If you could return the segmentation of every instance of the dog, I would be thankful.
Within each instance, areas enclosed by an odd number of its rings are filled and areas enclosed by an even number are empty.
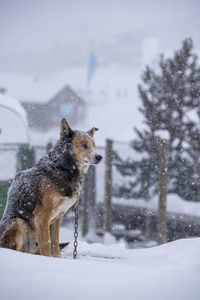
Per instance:
[[[0,247],[16,250],[33,254],[40,254],[44,256],[49,256],[60,257],[59,234],[61,222],[64,215],[79,199],[81,185],[90,165],[96,165],[102,160],[102,156],[96,153],[93,135],[98,129],[94,127],[87,132],[72,130],[65,119],[62,119],[60,125],[60,137],[55,146],[49,152],[49,153],[37,162],[31,169],[25,170],[17,174],[12,183],[9,190],[5,210],[0,225]]]

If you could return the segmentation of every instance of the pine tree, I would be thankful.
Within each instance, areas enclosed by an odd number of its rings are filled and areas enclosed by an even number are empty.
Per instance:
[[[191,38],[183,41],[182,48],[174,53],[173,58],[165,58],[162,54],[159,64],[159,71],[156,72],[148,66],[145,71],[142,77],[142,83],[138,87],[142,104],[139,110],[143,114],[145,126],[145,129],[135,128],[136,138],[132,143],[133,149],[142,155],[140,160],[129,162],[118,161],[117,166],[124,175],[132,175],[133,180],[122,187],[118,186],[115,190],[115,194],[128,198],[132,197],[148,199],[158,192],[158,179],[160,139],[156,132],[161,131],[167,131],[169,135],[169,183],[168,192],[177,194],[185,200],[200,201],[200,68],[197,63],[197,56],[192,53],[193,45]]]

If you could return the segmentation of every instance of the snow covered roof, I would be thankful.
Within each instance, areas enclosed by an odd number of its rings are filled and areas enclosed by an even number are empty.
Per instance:
[[[26,113],[20,102],[13,98],[11,98],[5,95],[0,95],[0,143],[27,143],[29,139],[28,136],[28,124],[27,120]]]
[[[1,86],[5,87],[8,91],[8,92],[21,101],[25,102],[44,103],[48,102],[54,95],[66,85],[66,83],[73,87],[76,91],[80,88],[84,88],[85,82],[86,73],[85,69],[79,68],[74,68],[76,69],[71,69],[61,72],[53,74],[48,74],[45,76],[34,76],[26,74],[0,74],[0,78]]]
[[[0,94],[0,107],[4,107],[8,109],[9,109],[20,116],[23,120],[26,126],[28,124],[25,110],[24,109],[18,100],[15,99],[7,96],[8,95],[4,95]]]

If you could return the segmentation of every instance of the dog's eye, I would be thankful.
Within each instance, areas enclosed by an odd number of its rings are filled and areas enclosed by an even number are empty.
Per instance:
[[[87,144],[82,144],[82,146],[85,150],[86,149],[88,148]]]

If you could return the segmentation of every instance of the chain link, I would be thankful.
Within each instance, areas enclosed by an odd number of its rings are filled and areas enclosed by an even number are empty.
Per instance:
[[[77,199],[75,206],[75,214],[74,229],[74,243],[73,258],[75,259],[77,258],[77,254],[78,240],[78,216],[79,218],[78,209],[78,201]]]

